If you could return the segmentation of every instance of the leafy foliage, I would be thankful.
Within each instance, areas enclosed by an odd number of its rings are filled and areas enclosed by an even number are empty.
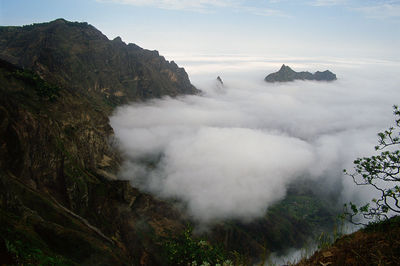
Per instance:
[[[379,139],[378,144],[375,149],[382,152],[376,156],[359,158],[354,161],[355,167],[355,172],[350,174],[345,169],[344,171],[347,175],[351,176],[357,185],[366,186],[371,186],[379,192],[380,198],[374,198],[371,202],[359,207],[350,202],[349,206],[345,205],[345,213],[350,219],[350,221],[356,224],[364,224],[353,220],[358,214],[368,220],[378,220],[387,219],[390,213],[395,213],[400,214],[400,187],[399,185],[400,177],[399,173],[400,169],[400,150],[398,150],[400,143],[400,109],[397,105],[393,106],[395,118],[395,126],[378,134]]]
[[[192,237],[193,228],[189,226],[182,234],[175,238],[168,239],[164,241],[163,246],[170,266],[171,265],[196,265],[200,264],[207,265],[215,265],[217,264],[230,265],[224,250],[221,246],[215,246],[211,244],[205,239],[196,239]]]

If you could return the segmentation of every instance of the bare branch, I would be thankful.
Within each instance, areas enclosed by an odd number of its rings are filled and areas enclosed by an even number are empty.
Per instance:
[[[382,151],[379,155],[375,156],[359,158],[354,161],[355,167],[355,172],[350,174],[344,169],[346,175],[351,176],[356,185],[365,186],[371,186],[376,190],[380,192],[380,198],[374,199],[369,203],[363,206],[359,207],[350,202],[350,212],[347,208],[346,203],[344,214],[353,224],[361,225],[365,224],[354,220],[357,216],[361,216],[368,220],[379,220],[388,218],[388,213],[400,213],[400,188],[399,184],[400,180],[400,151],[392,148],[400,146],[400,110],[398,106],[394,104],[393,108],[395,117],[395,126],[391,127],[387,130],[378,134],[378,145],[374,148],[378,151]]]

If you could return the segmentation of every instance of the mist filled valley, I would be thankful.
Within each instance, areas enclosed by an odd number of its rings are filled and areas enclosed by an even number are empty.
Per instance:
[[[299,70],[330,69],[337,73],[339,79],[333,82],[299,81],[284,83],[267,83],[262,80],[264,76],[279,69],[278,58],[273,61],[229,57],[230,63],[226,65],[218,63],[227,61],[224,57],[210,58],[182,59],[195,87],[202,89],[202,94],[175,98],[164,98],[120,107],[111,117],[111,124],[114,129],[118,146],[123,152],[125,160],[119,177],[132,181],[133,185],[164,198],[176,198],[186,203],[188,212],[195,220],[206,223],[232,218],[247,221],[264,215],[267,208],[286,196],[288,186],[297,180],[310,180],[319,185],[313,189],[318,195],[330,195],[339,209],[348,201],[362,202],[370,198],[375,191],[356,187],[350,177],[343,174],[342,169],[352,169],[352,162],[358,157],[373,155],[378,133],[392,124],[391,109],[395,99],[400,98],[398,62],[373,62],[361,63],[342,60],[322,61],[299,59],[286,59],[285,63]],[[223,85],[215,79],[218,75],[223,79]]]
[[[377,133],[392,125],[392,106],[400,96],[398,85],[400,81],[398,62],[368,60],[364,61],[337,59],[289,59],[223,56],[213,57],[178,58],[188,71],[193,83],[203,93],[175,98],[166,97],[119,107],[110,118],[115,132],[115,144],[122,152],[124,160],[118,176],[141,190],[171,201],[196,222],[196,229],[206,231],[222,222],[237,221],[252,235],[251,231],[270,239],[264,241],[273,250],[286,257],[275,262],[297,261],[301,256],[299,251],[288,255],[289,250],[313,247],[320,234],[330,234],[340,226],[341,233],[351,232],[357,228],[337,218],[344,211],[343,205],[349,202],[364,204],[374,197],[379,196],[379,192],[370,187],[357,187],[351,177],[343,173],[343,168],[353,172],[353,162],[356,158],[376,154]],[[282,61],[297,71],[313,71],[329,69],[335,72],[339,78],[335,81],[300,81],[276,83],[268,83],[263,80],[266,74],[279,70]],[[280,231],[281,237],[271,237],[267,231]],[[271,227],[270,223],[282,224],[282,227]]]
[[[184,0],[96,0],[74,1],[23,0],[0,3],[0,265],[127,265],[154,266],[349,265],[396,265],[400,257],[400,108],[399,1],[317,0],[304,1]]]

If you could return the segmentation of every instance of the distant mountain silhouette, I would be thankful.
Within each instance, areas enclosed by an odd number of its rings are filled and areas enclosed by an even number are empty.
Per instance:
[[[290,67],[283,64],[279,71],[274,73],[272,73],[265,77],[265,81],[268,82],[285,82],[297,80],[305,80],[328,81],[332,81],[337,79],[335,74],[328,70],[322,72],[318,71],[313,74],[309,72],[297,72],[291,69]]]

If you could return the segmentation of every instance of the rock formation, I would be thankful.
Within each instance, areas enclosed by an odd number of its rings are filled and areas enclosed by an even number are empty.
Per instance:
[[[297,80],[305,80],[328,81],[332,81],[337,79],[335,74],[331,72],[328,70],[322,72],[318,71],[317,72],[313,74],[309,72],[296,72],[290,68],[290,67],[283,64],[279,71],[274,73],[272,73],[265,77],[265,81],[268,82],[285,82]]]
[[[218,76],[217,79],[216,79],[219,84],[223,85],[224,84],[220,76]]]

